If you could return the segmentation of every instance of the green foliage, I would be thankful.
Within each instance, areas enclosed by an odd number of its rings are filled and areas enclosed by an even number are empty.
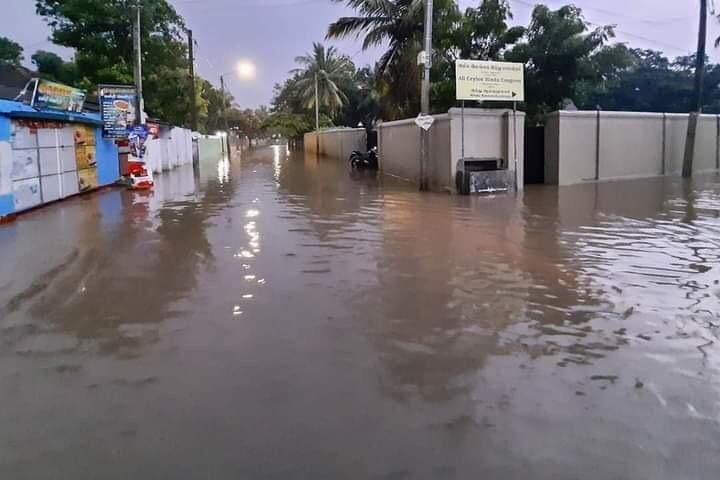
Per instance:
[[[312,130],[313,125],[309,116],[301,114],[281,111],[270,114],[263,123],[262,128],[270,134],[278,134],[285,138],[292,139],[300,138],[303,134]]]
[[[695,56],[679,57],[672,62],[660,52],[651,50],[631,49],[628,53],[630,60],[629,65],[613,78],[605,79],[589,86],[590,92],[586,101],[577,103],[580,108],[593,108],[597,105],[606,110],[621,110],[676,113],[687,112],[691,105]],[[720,113],[720,65],[707,65],[704,79],[706,87],[703,97],[703,111],[710,113]]]
[[[283,84],[278,84],[274,85],[273,106],[274,111],[289,112],[293,112],[297,113],[307,111],[298,83],[301,78],[299,72],[291,75]]]
[[[328,27],[327,38],[344,38],[352,36],[364,36],[363,43],[364,49],[385,44],[389,47],[380,60],[378,69],[384,73],[400,53],[410,48],[419,46],[423,31],[423,0],[332,0],[338,3],[344,3],[357,12],[357,16],[351,17],[342,17]],[[440,0],[434,11],[440,12],[444,4],[453,3],[446,0]]]
[[[577,82],[596,82],[604,76],[613,74],[626,63],[622,50],[608,51],[604,43],[615,35],[611,26],[604,26],[589,30],[580,9],[572,5],[562,7],[554,11],[543,5],[537,5],[533,10],[525,41],[518,44],[505,55],[507,60],[525,63],[525,72],[526,108],[531,118],[538,118],[550,111],[560,108],[565,100],[575,97]]]
[[[484,0],[475,8],[468,8],[460,19],[457,26],[450,25],[447,29],[446,37],[453,42],[445,49],[456,54],[454,59],[465,59],[488,60],[499,59],[504,50],[509,46],[517,42],[525,33],[525,28],[521,26],[509,27],[508,22],[513,17],[507,0]]]
[[[211,133],[224,129],[224,122],[222,117],[223,105],[223,97],[220,91],[214,88],[212,84],[206,80],[202,79],[198,79],[196,86],[199,98],[198,103],[205,108],[199,111],[198,120],[200,132]],[[228,109],[232,102],[232,96],[226,92],[224,108]]]
[[[23,49],[21,45],[5,37],[0,36],[0,64],[19,66],[24,57],[23,56]]]
[[[356,11],[356,16],[342,17],[329,26],[327,34],[328,39],[340,39],[350,37],[363,37],[363,49],[387,44],[387,50],[381,57],[376,67],[378,79],[378,93],[381,112],[385,118],[390,118],[406,116],[417,111],[419,106],[419,93],[417,89],[407,87],[411,85],[419,85],[420,71],[416,63],[417,55],[421,49],[423,30],[423,1],[417,0],[332,0],[338,3],[343,3]],[[435,8],[436,15],[440,15],[444,7],[455,4],[451,1],[440,0]]]
[[[58,55],[52,52],[39,50],[31,56],[32,61],[41,77],[44,78],[70,85],[78,85],[83,83],[79,77],[77,66],[74,62],[66,62]]]
[[[422,49],[424,3],[419,0],[336,0],[356,10],[357,16],[340,18],[329,26],[327,38],[363,37],[363,48],[385,44],[389,46],[378,62],[376,87],[380,116],[389,120],[413,116],[418,113],[420,106],[419,87],[422,73],[416,62],[417,56]],[[454,80],[454,63],[457,58],[474,59],[497,59],[507,47],[517,41],[524,34],[524,27],[508,27],[507,20],[512,18],[507,0],[482,0],[475,9],[470,7],[462,14],[454,0],[436,0],[434,9],[433,56],[431,104],[434,111],[445,111],[455,103]]]
[[[132,27],[135,14],[136,0],[36,0],[36,12],[45,19],[52,32],[51,38],[55,44],[76,49],[75,63],[82,87],[93,88],[100,83],[132,84],[133,79],[133,52]],[[144,90],[147,110],[150,115],[177,124],[184,124],[188,117],[190,100],[182,98],[182,93],[188,91],[186,48],[182,38],[184,27],[183,20],[166,0],[143,0],[141,20]]]
[[[373,70],[368,67],[364,67],[353,72],[353,75],[344,77],[339,83],[340,87],[347,97],[347,101],[341,110],[335,113],[333,120],[335,124],[345,126],[356,127],[361,123],[367,127],[372,126],[378,115],[379,107],[378,96],[374,88],[375,82],[375,75]]]
[[[356,126],[361,122],[365,125],[372,125],[377,115],[377,102],[374,87],[374,72],[369,68],[357,69],[350,59],[337,53],[334,48],[325,49],[321,44],[314,44],[313,53],[297,59],[303,67],[290,72],[291,76],[282,84],[275,85],[273,105],[273,113],[266,123],[271,133],[278,133],[289,138],[298,138],[315,127],[315,73],[318,73],[318,85],[320,104],[320,127],[326,127],[335,125]]]
[[[272,113],[264,109],[242,110],[234,107],[232,95],[223,95],[210,82],[196,77],[196,99],[189,99],[184,23],[168,0],[142,0],[143,77],[146,109],[150,115],[177,124],[187,124],[190,104],[197,106],[200,131],[211,132],[230,126],[257,137],[271,131],[293,139],[314,128],[315,77],[318,81],[321,125],[371,126],[377,117],[389,120],[417,115],[422,71],[415,60],[422,47],[424,15],[423,0],[331,0],[351,8],[355,15],[340,18],[328,27],[327,38],[360,37],[364,48],[383,46],[387,48],[374,67],[358,68],[335,48],[316,43],[310,53],[297,58],[299,66],[284,83],[275,86]],[[553,10],[541,4],[535,7],[528,27],[510,26],[512,16],[508,0],[477,0],[476,6],[461,11],[456,0],[435,0],[431,104],[434,112],[443,112],[455,105],[455,60],[460,59],[495,59],[523,62],[526,66],[526,105],[530,121],[541,121],[544,114],[571,102],[581,108],[595,108],[679,112],[688,110],[694,59],[691,55],[670,61],[659,52],[626,48],[625,44],[607,44],[614,36],[612,27],[591,28],[577,7],[570,5]],[[55,44],[75,49],[74,61],[67,62],[52,52],[37,51],[31,59],[43,77],[93,90],[98,83],[133,83],[133,49],[132,32],[136,0],[35,0],[36,11],[49,24]],[[705,80],[707,87],[703,100],[705,111],[720,111],[720,66],[708,65]],[[0,63],[19,65],[23,58],[21,45],[0,36]]]
[[[303,56],[296,57],[296,62],[302,66],[290,73],[298,74],[296,86],[305,107],[312,108],[318,100],[320,107],[325,107],[332,112],[340,109],[347,100],[345,93],[338,86],[338,82],[353,74],[354,66],[348,57],[339,54],[334,47],[327,48],[319,43],[313,43],[313,51]],[[317,88],[317,100],[316,98],[316,86]]]
[[[266,107],[262,106],[260,108],[254,109],[243,109],[231,108],[228,112],[228,121],[230,128],[239,130],[239,132],[251,138],[257,138],[264,135],[264,126],[265,122],[270,115]]]
[[[455,92],[455,61],[459,59],[486,60],[499,60],[508,47],[521,39],[525,32],[525,27],[508,27],[508,20],[513,19],[507,0],[484,0],[475,8],[468,8],[463,15],[458,11],[447,9],[444,16],[439,19],[439,27],[437,35],[437,47],[431,74],[432,83],[431,103],[435,112],[444,112],[457,103]]]
[[[376,68],[377,83],[376,88],[378,93],[380,117],[386,120],[391,120],[411,117],[417,115],[420,109],[420,93],[419,89],[422,77],[421,69],[416,64],[418,55],[421,50],[418,43],[409,48],[399,51],[393,57],[392,63],[383,71],[380,63]]]
[[[209,102],[206,97],[206,82],[200,77],[196,76],[194,80],[195,86],[195,107],[197,112],[198,130],[202,132],[206,132],[205,124],[206,125],[209,112],[208,107]]]

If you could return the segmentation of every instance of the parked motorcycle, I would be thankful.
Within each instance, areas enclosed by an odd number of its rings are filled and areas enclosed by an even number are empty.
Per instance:
[[[361,170],[377,170],[378,166],[377,147],[373,147],[371,150],[365,153],[358,151],[353,151],[350,156],[349,161],[352,169]]]

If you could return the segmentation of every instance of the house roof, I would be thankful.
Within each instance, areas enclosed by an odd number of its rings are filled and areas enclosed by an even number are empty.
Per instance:
[[[27,91],[24,95],[18,96],[31,79],[37,78],[38,74],[22,66],[6,65],[0,64],[0,114],[14,118],[24,118],[54,120],[94,124],[101,125],[101,119],[98,113],[80,113],[38,109],[28,106],[31,102],[32,90]],[[89,96],[86,109],[96,112],[99,110],[96,96]]]
[[[35,73],[25,67],[12,65],[0,64],[0,99],[14,99],[20,94],[22,90],[33,77],[37,76]]]
[[[12,118],[19,118],[64,121],[78,123],[86,123],[96,125],[102,125],[101,117],[99,113],[89,113],[85,112],[81,113],[50,110],[43,110],[34,108],[24,103],[16,101],[0,99],[0,114]]]

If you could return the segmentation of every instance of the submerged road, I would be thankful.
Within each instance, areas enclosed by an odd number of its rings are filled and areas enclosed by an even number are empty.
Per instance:
[[[108,190],[32,212],[0,230],[0,478],[7,479],[582,479],[720,479],[720,176],[703,177],[690,184],[667,178],[562,188],[529,188],[523,196],[467,197],[419,193],[401,182],[350,174],[343,163],[304,157],[276,147],[257,151],[241,162],[214,165],[195,178],[191,168],[160,176],[155,193]]]

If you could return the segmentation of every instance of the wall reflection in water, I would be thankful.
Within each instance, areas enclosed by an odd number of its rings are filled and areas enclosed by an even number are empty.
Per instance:
[[[28,354],[43,354],[42,349],[54,349],[52,345],[41,345],[24,335],[29,331],[47,337],[48,342],[69,343],[64,339],[57,340],[56,334],[68,335],[79,342],[70,342],[75,349],[134,356],[145,345],[159,341],[158,327],[164,320],[183,313],[182,301],[195,287],[199,269],[214,262],[213,251],[205,232],[209,220],[225,207],[234,193],[234,185],[221,179],[209,182],[198,190],[191,167],[159,176],[154,192],[113,191],[94,196],[81,198],[30,214],[13,226],[22,242],[14,245],[3,243],[2,248],[16,248],[15,269],[28,275],[17,275],[3,291],[2,304],[7,305],[3,314],[14,325],[16,348]],[[14,336],[5,336],[7,342]]]
[[[717,271],[720,266],[717,233],[720,226],[717,184],[701,185],[690,191],[677,180],[654,179],[641,182],[589,185],[558,190],[550,188],[529,190],[520,204],[510,200],[399,197],[385,200],[383,250],[379,260],[379,286],[364,298],[377,304],[372,339],[378,346],[389,377],[382,383],[396,395],[415,391],[427,399],[447,399],[455,388],[470,387],[474,381],[463,376],[479,369],[488,354],[552,355],[559,365],[588,364],[633,341],[637,335],[662,341],[663,336],[694,336],[700,340],[717,338],[718,310]]]
[[[561,188],[529,188],[523,196],[463,197],[416,192],[407,184],[365,172],[350,172],[346,163],[304,156],[281,148],[264,148],[228,165],[162,177],[152,195],[111,190],[37,211],[0,230],[0,358],[0,380],[9,400],[0,414],[8,460],[0,470],[57,471],[57,465],[114,478],[130,478],[140,467],[152,476],[183,478],[197,470],[218,478],[483,478],[654,478],[716,478],[720,380],[718,358],[720,187],[717,177],[698,178],[691,184],[671,178]],[[74,461],[81,454],[89,466]]]
[[[650,325],[659,324],[653,338],[678,335],[674,321],[687,315],[701,330],[680,335],[717,335],[715,329],[705,329],[717,322],[718,294],[710,292],[719,264],[716,235],[720,227],[717,182],[698,180],[690,191],[679,179],[653,179],[635,182],[597,184],[558,189],[550,187],[530,188],[519,200],[508,196],[468,198],[420,194],[370,178],[352,178],[342,163],[307,157],[301,162],[287,162],[279,180],[292,216],[308,221],[309,231],[331,260],[338,249],[346,248],[373,266],[364,269],[377,277],[356,291],[355,316],[367,322],[369,337],[383,366],[382,388],[398,399],[419,395],[425,399],[443,401],[472,389],[488,355],[548,356],[559,366],[590,365],[645,334]],[[661,317],[648,325],[647,314]]]

